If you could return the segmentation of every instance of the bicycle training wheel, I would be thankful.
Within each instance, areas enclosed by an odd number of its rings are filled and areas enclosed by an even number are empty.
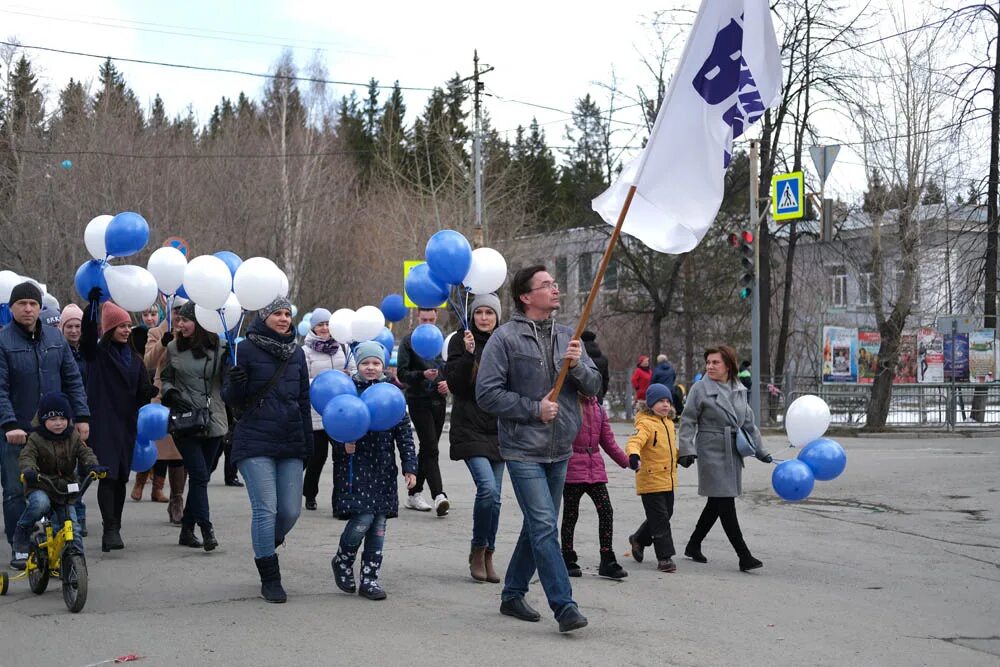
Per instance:
[[[8,590],[9,582],[9,578],[6,572],[0,572],[0,596],[6,595]]]
[[[69,611],[76,613],[82,610],[86,602],[88,589],[88,572],[84,557],[80,553],[64,554],[61,571],[62,582],[62,590],[64,601]]]

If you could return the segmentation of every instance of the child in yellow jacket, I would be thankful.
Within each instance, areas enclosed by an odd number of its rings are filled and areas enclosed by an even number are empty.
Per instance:
[[[676,572],[676,566],[672,559],[676,552],[673,543],[670,526],[674,502],[674,492],[677,482],[677,463],[678,451],[673,421],[674,411],[669,388],[662,384],[655,383],[648,386],[645,399],[646,407],[635,416],[635,432],[628,440],[625,450],[629,457],[629,465],[636,473],[636,490],[643,503],[646,519],[629,539],[632,555],[636,562],[642,563],[644,548],[652,545],[658,560],[658,570],[669,573]]]

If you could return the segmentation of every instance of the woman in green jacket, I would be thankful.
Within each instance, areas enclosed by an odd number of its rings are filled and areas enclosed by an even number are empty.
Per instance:
[[[218,336],[205,330],[196,322],[193,301],[180,308],[175,320],[176,337],[169,332],[162,337],[161,342],[167,349],[165,364],[161,374],[161,394],[163,404],[170,407],[173,415],[192,414],[187,432],[174,431],[173,436],[175,444],[180,452],[189,478],[189,488],[181,522],[179,544],[211,551],[219,546],[210,519],[207,488],[211,467],[228,429],[225,405],[220,394],[226,353],[225,345]],[[207,410],[207,421],[201,429],[197,416]],[[196,524],[201,528],[202,540],[198,540],[193,532]]]

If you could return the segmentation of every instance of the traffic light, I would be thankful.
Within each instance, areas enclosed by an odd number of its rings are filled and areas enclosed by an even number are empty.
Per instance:
[[[742,300],[746,300],[752,296],[755,279],[754,248],[754,233],[748,230],[737,233],[730,233],[729,238],[730,245],[738,249],[741,255],[740,261],[743,272],[739,280],[739,295]]]

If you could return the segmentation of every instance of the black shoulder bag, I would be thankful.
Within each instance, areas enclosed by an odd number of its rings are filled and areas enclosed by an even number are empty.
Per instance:
[[[276,384],[279,379],[283,374],[291,359],[291,355],[280,364],[273,375],[260,391],[258,391],[255,395],[245,402],[244,406],[239,408],[232,406],[235,427],[235,422],[240,420],[248,414],[261,406],[266,395]]]
[[[211,384],[214,379],[217,368],[216,362],[220,355],[221,349],[215,351],[216,357],[213,361],[211,373],[205,381],[205,391],[206,403],[205,407],[191,408],[183,412],[171,410],[169,421],[169,432],[174,435],[185,437],[198,436],[207,432],[211,423],[211,405],[212,401]],[[206,359],[205,369],[207,373],[210,361]]]

